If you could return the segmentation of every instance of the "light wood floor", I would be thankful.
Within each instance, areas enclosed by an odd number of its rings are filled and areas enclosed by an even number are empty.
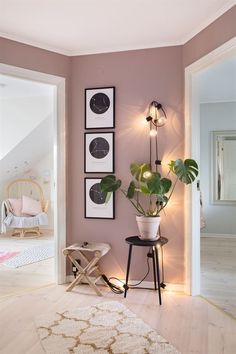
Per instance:
[[[157,299],[157,293],[153,291],[143,290],[130,290],[125,300],[122,295],[117,295],[110,292],[108,288],[102,287],[103,297],[96,296],[88,286],[84,285],[77,287],[72,293],[66,293],[64,285],[59,286],[53,285],[19,296],[13,296],[0,300],[0,354],[43,354],[34,324],[34,320],[35,316],[52,311],[57,311],[86,306],[104,301],[115,300],[120,301],[172,343],[183,354],[235,354],[236,350],[236,321],[201,298],[199,297],[191,297],[176,293],[163,292],[163,305],[159,307]]]
[[[0,264],[0,298],[3,297],[22,292],[24,292],[30,289],[48,284],[52,284],[55,280],[54,269],[54,258],[51,258],[40,262],[34,263],[21,267],[13,269],[12,268],[8,268]],[[5,251],[22,251],[26,249],[37,245],[41,245],[46,240],[52,239],[54,237],[47,232],[39,238],[29,239],[24,239],[14,238],[9,235],[0,235],[0,250]]]
[[[209,300],[236,318],[236,239],[229,238],[225,239],[217,237],[201,237],[201,294]],[[235,352],[236,354],[236,347]]]

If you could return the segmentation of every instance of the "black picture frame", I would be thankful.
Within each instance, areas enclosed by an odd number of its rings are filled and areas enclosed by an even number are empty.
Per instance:
[[[85,130],[94,129],[106,129],[115,128],[115,86],[111,86],[107,87],[87,88],[85,90]]]
[[[101,177],[85,177],[84,180],[84,217],[87,219],[108,219],[112,220],[115,219],[115,196],[113,192],[111,197],[107,203],[105,203],[105,198],[100,190],[99,186],[98,186],[101,180]]]
[[[84,132],[84,173],[115,173],[115,150],[114,152],[115,146],[114,142],[115,138],[115,132],[110,132],[99,131],[97,132]]]

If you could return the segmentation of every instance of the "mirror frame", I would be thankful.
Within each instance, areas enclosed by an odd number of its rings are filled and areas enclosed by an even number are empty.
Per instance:
[[[219,205],[234,205],[236,204],[236,200],[221,200],[217,199],[217,147],[217,136],[228,136],[235,135],[236,137],[236,130],[228,130],[224,131],[212,131],[211,134],[211,156],[212,160],[211,167],[210,181],[211,191],[211,200],[212,204]]]

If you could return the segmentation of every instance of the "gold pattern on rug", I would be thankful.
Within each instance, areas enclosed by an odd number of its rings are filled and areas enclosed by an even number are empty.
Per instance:
[[[43,347],[48,354],[91,354],[93,353],[102,354],[180,354],[167,340],[162,337],[148,325],[146,324],[122,304],[113,300],[112,302],[104,302],[93,306],[57,313],[42,315],[36,319],[36,323],[41,342]]]

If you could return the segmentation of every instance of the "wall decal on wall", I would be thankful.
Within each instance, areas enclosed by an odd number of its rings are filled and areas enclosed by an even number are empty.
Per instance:
[[[95,178],[84,178],[84,189],[85,193],[84,200],[84,204],[85,218],[100,219],[115,219],[114,193],[112,193],[111,197],[106,204],[106,199],[104,194],[101,190],[100,184],[101,178],[93,177]]]
[[[85,89],[85,129],[94,129],[111,128],[115,128],[115,87],[105,87],[101,88],[91,88]]]
[[[114,132],[94,132],[92,133],[85,133],[84,136],[84,173],[114,173]]]

